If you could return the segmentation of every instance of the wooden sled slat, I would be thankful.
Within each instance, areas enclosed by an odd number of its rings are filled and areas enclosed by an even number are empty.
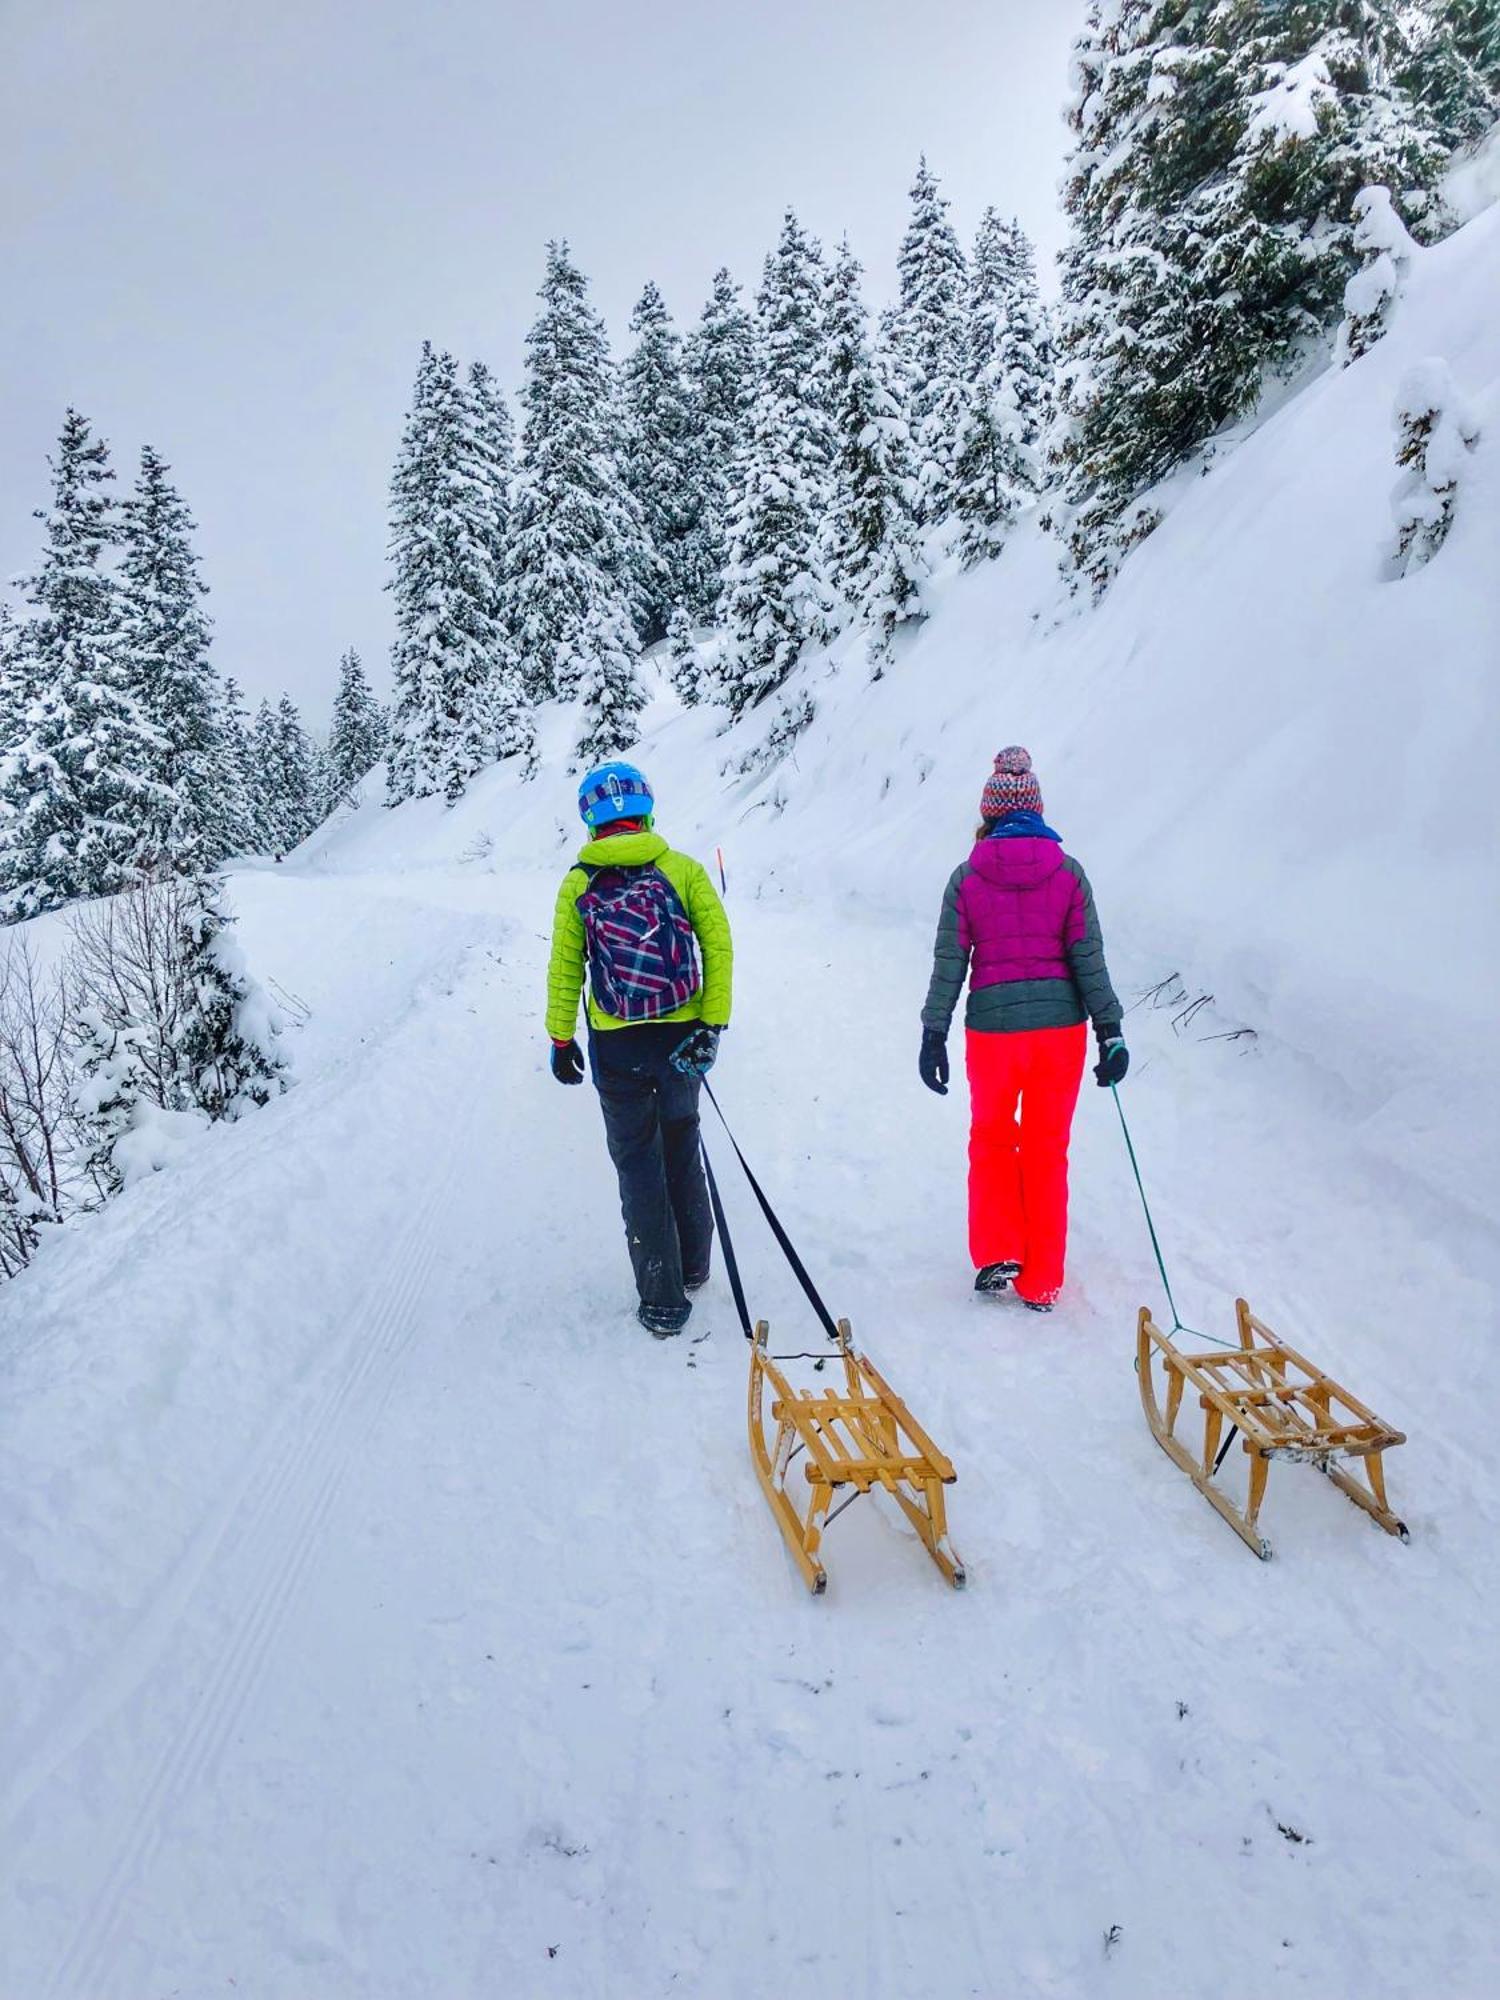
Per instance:
[[[1138,1315],[1137,1368],[1139,1391],[1148,1424],[1161,1447],[1262,1561],[1273,1553],[1257,1524],[1271,1463],[1275,1459],[1312,1463],[1387,1532],[1408,1540],[1406,1527],[1388,1507],[1382,1453],[1406,1438],[1265,1326],[1242,1299],[1235,1302],[1240,1346],[1206,1354],[1185,1351],[1157,1326],[1145,1306]],[[1242,1508],[1216,1483],[1221,1439],[1237,1429],[1248,1467],[1248,1498]],[[1192,1386],[1203,1415],[1202,1451],[1196,1456],[1178,1435],[1185,1388]],[[1168,1382],[1165,1414],[1157,1400],[1152,1364],[1160,1364]],[[1366,1483],[1355,1480],[1337,1461],[1359,1460]]]
[[[957,1479],[953,1464],[933,1443],[868,1359],[854,1350],[849,1322],[839,1321],[840,1354],[845,1378],[843,1390],[799,1391],[790,1384],[768,1352],[769,1324],[758,1322],[752,1344],[748,1398],[749,1441],[753,1466],[799,1572],[814,1595],[824,1593],[828,1579],[821,1558],[822,1534],[835,1493],[847,1489],[855,1495],[881,1489],[894,1499],[938,1569],[956,1589],[966,1585],[964,1565],[949,1541],[943,1487]],[[808,1491],[806,1510],[800,1512],[786,1486],[793,1464],[799,1457]],[[771,1391],[769,1416],[775,1432],[767,1434],[766,1387]]]

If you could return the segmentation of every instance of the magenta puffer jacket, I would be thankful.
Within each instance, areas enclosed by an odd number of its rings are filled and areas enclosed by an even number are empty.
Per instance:
[[[980,841],[947,884],[922,1025],[947,1033],[966,976],[970,986],[965,1022],[970,1028],[999,1032],[1070,1026],[1090,1018],[1097,1027],[1118,1025],[1122,1012],[1107,972],[1100,928],[1088,880],[1080,864],[1065,853],[1055,835],[1003,831]]]

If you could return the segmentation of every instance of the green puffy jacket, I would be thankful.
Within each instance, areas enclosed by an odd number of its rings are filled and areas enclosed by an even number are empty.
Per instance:
[[[702,959],[702,983],[699,991],[687,1005],[657,1018],[666,1021],[702,1022],[727,1027],[731,1013],[733,948],[727,915],[706,870],[695,859],[672,850],[660,835],[647,831],[591,840],[580,850],[579,861],[592,866],[638,866],[654,863],[674,887],[696,935]],[[590,878],[577,866],[565,876],[557,896],[548,979],[546,1030],[554,1043],[569,1040],[576,1034],[578,1006],[584,984],[587,953],[585,927],[577,904]],[[589,995],[588,1018],[594,1030],[607,1031],[632,1025],[604,1012]]]

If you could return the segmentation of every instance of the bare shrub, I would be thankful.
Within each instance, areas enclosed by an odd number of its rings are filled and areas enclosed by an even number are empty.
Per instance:
[[[10,943],[0,964],[0,1275],[11,1276],[31,1260],[43,1225],[59,1222],[79,1203],[78,1132],[72,1101],[68,1037],[71,1011],[66,971],[44,968],[29,937]]]
[[[71,1000],[75,1016],[90,1015],[113,1033],[130,1035],[142,1093],[160,1109],[177,1109],[181,1096],[179,1045],[184,993],[183,962],[188,883],[176,875],[141,881],[116,897],[81,906],[71,918]]]
[[[217,876],[189,878],[163,872],[116,895],[75,907],[69,922],[71,947],[62,965],[46,967],[29,936],[18,936],[0,958],[0,1279],[14,1275],[31,1261],[45,1227],[102,1204],[135,1172],[154,1168],[193,1124],[237,1117],[287,1088],[281,1014],[251,978],[230,936]]]

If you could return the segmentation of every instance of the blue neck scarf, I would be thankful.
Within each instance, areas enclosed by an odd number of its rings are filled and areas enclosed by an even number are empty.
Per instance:
[[[1018,808],[1007,813],[997,822],[987,837],[991,839],[999,839],[1020,837],[1041,838],[1061,844],[1061,836],[1046,824],[1040,813]]]

